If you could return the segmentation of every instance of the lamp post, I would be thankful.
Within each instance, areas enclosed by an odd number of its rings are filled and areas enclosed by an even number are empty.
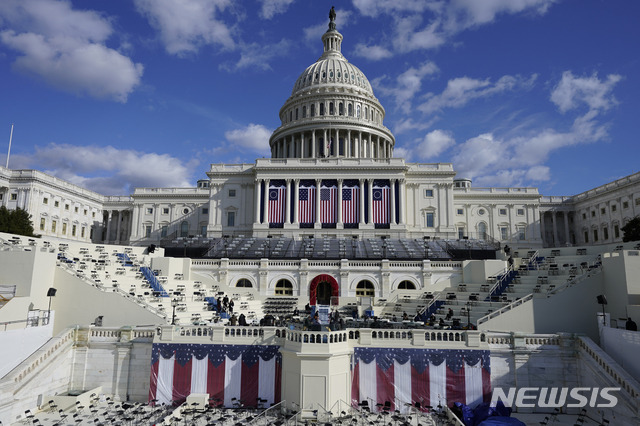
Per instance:
[[[48,289],[47,293],[47,297],[49,297],[49,302],[47,314],[47,324],[49,324],[50,320],[51,303],[52,299],[56,294],[57,290],[57,289],[52,287]]]
[[[471,302],[469,301],[468,300],[466,304],[467,308],[467,321],[468,319],[467,329],[469,329],[471,325],[470,320],[470,310]]]
[[[171,305],[173,309],[172,317],[172,321],[171,324],[174,325],[175,325],[175,321],[176,317],[175,312],[176,312],[176,308],[178,304],[178,300],[176,299],[172,299],[171,304]]]

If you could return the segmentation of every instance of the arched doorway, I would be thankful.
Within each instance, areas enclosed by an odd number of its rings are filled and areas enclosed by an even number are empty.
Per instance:
[[[338,302],[339,290],[339,286],[335,278],[327,274],[317,275],[311,282],[310,287],[310,305],[314,305],[321,304],[326,305],[331,304],[333,298],[333,302],[337,304]]]

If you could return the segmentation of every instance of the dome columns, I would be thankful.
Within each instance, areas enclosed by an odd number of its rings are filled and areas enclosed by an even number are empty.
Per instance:
[[[272,141],[271,152],[273,158],[362,158],[383,159],[392,158],[394,140],[381,135],[368,132],[357,131],[330,127],[328,128],[307,130],[283,135]]]

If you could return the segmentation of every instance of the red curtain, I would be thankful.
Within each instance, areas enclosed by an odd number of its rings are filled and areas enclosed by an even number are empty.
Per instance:
[[[326,274],[322,274],[317,276],[311,281],[310,288],[310,305],[316,305],[317,299],[317,287],[320,282],[326,282],[330,283],[332,290],[332,296],[339,297],[339,286],[335,278],[330,275]]]

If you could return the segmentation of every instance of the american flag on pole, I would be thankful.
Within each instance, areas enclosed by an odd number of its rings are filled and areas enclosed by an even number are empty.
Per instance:
[[[327,141],[326,151],[326,155],[327,157],[331,155],[331,149],[333,141],[333,138],[331,137],[329,137]]]
[[[280,401],[280,396],[282,359],[278,346],[258,345],[168,344],[161,343],[152,345],[151,375],[149,399],[157,404],[178,405],[185,401],[187,396],[192,393],[207,393],[226,407],[233,407],[235,403],[241,403],[245,406],[256,406],[258,398],[265,399],[264,408]]]
[[[488,402],[491,398],[490,367],[490,350],[480,350],[413,349],[395,348],[358,348],[354,349],[352,372],[352,404],[356,405],[362,401],[367,401],[371,410],[375,410],[378,404],[384,405],[387,400],[391,403],[390,411],[398,410],[402,413],[408,413],[410,408],[407,404],[415,405],[416,401],[423,407],[451,406],[457,401],[473,407],[482,402]]]
[[[298,206],[299,218],[299,222],[307,224],[311,223],[315,223],[315,218],[316,190],[315,186],[301,186],[299,187]]]
[[[356,185],[350,186],[345,184],[342,188],[342,217],[343,223],[350,224],[358,223],[360,215],[359,206],[360,188]]]
[[[389,217],[389,199],[390,189],[388,185],[384,185],[382,186],[373,184],[372,193],[372,198],[373,220],[373,224],[388,224],[390,220]]]
[[[286,188],[283,184],[282,186],[270,185],[268,195],[269,199],[268,204],[268,211],[269,223],[278,224],[284,223],[285,217],[285,200]]]
[[[320,210],[321,218],[320,222],[326,224],[335,224],[337,215],[336,211],[337,203],[337,186],[332,186],[328,187],[323,185],[320,190]]]

